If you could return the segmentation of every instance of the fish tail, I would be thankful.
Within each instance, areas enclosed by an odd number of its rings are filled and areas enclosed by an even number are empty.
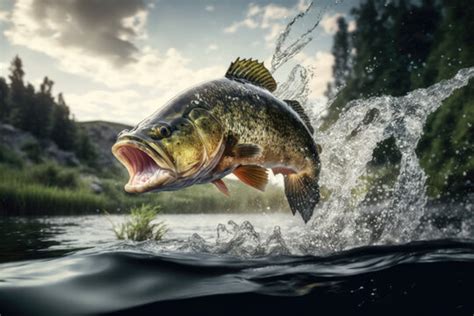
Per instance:
[[[300,213],[305,223],[309,221],[313,214],[314,209],[320,198],[320,191],[318,182],[319,168],[317,163],[314,168],[310,168],[296,173],[284,175],[284,179],[285,193],[291,210],[294,216],[296,212]]]

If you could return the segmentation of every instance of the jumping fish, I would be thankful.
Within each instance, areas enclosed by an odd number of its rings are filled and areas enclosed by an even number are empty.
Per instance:
[[[112,149],[113,154],[127,168],[130,178],[124,189],[132,193],[176,190],[196,184],[212,183],[227,196],[229,192],[222,178],[232,173],[241,181],[250,186],[263,191],[268,181],[267,167],[275,174],[283,174],[285,193],[293,215],[298,211],[306,223],[311,218],[314,209],[320,198],[318,181],[320,169],[319,147],[313,139],[314,130],[307,115],[299,102],[292,100],[280,100],[272,94],[278,85],[264,65],[255,60],[237,58],[230,66],[224,78],[209,81],[191,88],[176,96],[155,113],[141,122],[131,130],[122,131]]]

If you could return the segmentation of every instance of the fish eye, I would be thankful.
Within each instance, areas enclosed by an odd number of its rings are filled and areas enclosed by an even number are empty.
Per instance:
[[[159,132],[161,136],[165,138],[170,136],[171,134],[171,133],[170,129],[166,126],[162,126],[159,128]]]
[[[151,128],[149,134],[152,138],[157,139],[167,138],[167,137],[171,136],[171,130],[169,126],[165,125],[159,125]]]

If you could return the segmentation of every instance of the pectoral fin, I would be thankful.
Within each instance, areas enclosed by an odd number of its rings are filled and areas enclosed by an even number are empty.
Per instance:
[[[212,182],[220,192],[221,192],[227,196],[230,196],[230,194],[228,189],[226,185],[223,180],[219,179]]]
[[[256,165],[243,165],[236,168],[233,172],[236,177],[241,181],[248,185],[253,187],[259,190],[264,191],[266,186],[268,182],[268,174],[267,169]]]

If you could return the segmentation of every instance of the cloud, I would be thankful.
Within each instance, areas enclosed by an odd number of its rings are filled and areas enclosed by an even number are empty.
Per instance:
[[[151,113],[180,91],[192,85],[221,76],[225,73],[225,66],[191,67],[191,60],[174,48],[159,50],[153,47],[143,45],[146,37],[146,23],[149,6],[144,6],[141,1],[109,0],[66,0],[62,1],[44,0],[17,0],[11,13],[12,18],[5,32],[6,38],[13,44],[23,46],[53,58],[61,71],[90,79],[108,88],[72,94],[65,91],[66,99],[76,117],[80,120],[95,119],[99,118],[132,123],[142,118],[145,113]],[[210,50],[216,49],[217,45],[209,45]]]
[[[331,53],[327,52],[318,51],[313,55],[308,55],[302,52],[294,58],[304,66],[310,69],[314,72],[314,75],[310,82],[310,88],[311,90],[310,99],[318,99],[324,96],[324,92],[325,92],[327,88],[327,84],[333,80],[332,72],[332,68],[334,61],[334,57]]]
[[[15,3],[10,21],[12,25],[4,34],[13,44],[26,46],[35,50],[45,50],[45,47],[60,47],[64,50],[71,49],[87,55],[105,57],[118,64],[132,62],[138,50],[133,41],[144,36],[144,26],[146,22],[147,14],[146,7],[141,0],[120,1],[110,0],[67,0],[63,1],[45,0],[20,0]]]
[[[344,15],[340,13],[336,13],[332,15],[326,14],[325,13],[321,20],[320,24],[325,33],[332,35],[336,33],[338,29],[337,21],[340,17],[344,17]]]
[[[348,31],[351,32],[355,31],[357,26],[356,27],[356,22],[355,20],[351,20],[350,22],[349,20],[348,27]]]
[[[218,50],[219,48],[219,46],[217,44],[213,43],[211,44],[207,47],[207,51],[209,52]]]
[[[5,70],[6,71],[8,68],[8,64],[3,62],[0,62],[0,74],[3,74]]]
[[[205,8],[205,10],[209,12],[213,12],[215,9],[216,8],[212,5],[207,5]]]
[[[219,67],[211,67],[195,69],[190,67],[190,60],[184,57],[182,53],[173,48],[164,51],[160,51],[150,46],[140,47],[134,43],[146,37],[145,28],[148,8],[139,0],[67,0],[63,1],[43,0],[19,0],[13,8],[11,25],[4,33],[12,44],[24,46],[48,55],[56,60],[60,69],[65,72],[80,75],[113,88],[121,88],[129,86],[141,86],[177,90],[192,84],[220,75],[224,70]]]
[[[10,16],[9,12],[5,11],[0,11],[0,22],[8,22],[10,20]]]
[[[224,29],[224,33],[235,33],[241,29],[254,29],[258,28],[267,32],[264,36],[264,38],[267,44],[273,44],[274,41],[284,29],[286,24],[286,19],[293,16],[307,7],[306,1],[300,0],[295,6],[289,7],[271,3],[267,5],[262,6],[252,3],[249,4],[247,11],[243,20],[234,22]]]
[[[322,19],[320,23],[321,26],[325,33],[330,35],[334,35],[338,30],[337,20],[341,17],[347,18],[345,14],[337,13],[335,13],[331,15],[329,14],[325,14]],[[354,20],[350,20],[349,22],[348,20],[348,31],[351,32],[355,30],[356,26],[356,24]]]
[[[161,97],[157,96],[144,100],[143,95],[131,89],[113,91],[107,90],[95,90],[89,91],[83,94],[78,94],[68,93],[65,97],[67,103],[76,117],[82,120],[101,120],[116,121],[131,124],[135,124],[143,119],[147,115],[151,114],[161,105],[166,101],[166,96]]]

